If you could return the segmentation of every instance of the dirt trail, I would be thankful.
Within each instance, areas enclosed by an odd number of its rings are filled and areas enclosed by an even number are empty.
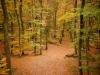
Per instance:
[[[76,64],[76,59],[72,58],[65,58],[65,55],[68,54],[72,54],[74,51],[71,44],[70,44],[68,40],[64,42],[62,43],[64,44],[59,45],[61,44],[57,45],[51,45],[50,43],[49,48],[46,52],[44,49],[43,53],[44,54],[40,56],[36,56],[30,55],[24,56],[20,58],[16,57],[12,57],[12,64],[15,69],[13,75],[76,75],[78,74],[74,74],[76,73],[71,71],[71,67],[72,65],[76,65],[77,63]]]

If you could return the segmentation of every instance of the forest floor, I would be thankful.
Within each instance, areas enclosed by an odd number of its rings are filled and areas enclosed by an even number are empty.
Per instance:
[[[48,50],[43,50],[43,54],[39,56],[29,55],[24,56],[20,57],[21,58],[15,56],[15,58],[13,55],[12,60],[12,67],[14,68],[13,75],[78,75],[77,73],[72,71],[72,66],[76,65],[77,67],[77,63],[75,58],[69,58],[64,56],[68,54],[73,54],[74,52],[73,46],[72,45],[70,41],[68,40],[65,41],[64,40],[62,44],[53,45],[55,44],[49,44],[48,48],[49,46]]]

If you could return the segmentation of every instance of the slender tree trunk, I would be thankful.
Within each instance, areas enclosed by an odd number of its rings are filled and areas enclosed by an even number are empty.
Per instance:
[[[13,21],[11,21],[11,35],[15,34],[14,33],[14,28]],[[12,15],[9,13],[11,19],[12,19]]]
[[[36,44],[37,42],[37,32],[35,35],[34,43]],[[34,55],[37,55],[36,51],[37,49],[36,45],[35,44],[34,51]],[[35,26],[36,28],[36,25]]]
[[[49,49],[48,48],[48,35],[49,37],[48,25],[46,25],[45,32],[46,36],[45,34],[46,46],[45,50]]]
[[[100,55],[100,39],[98,41],[99,43],[98,42],[99,49],[98,47],[99,53]],[[98,27],[98,31],[99,37],[100,38],[100,27]],[[100,16],[98,16],[98,24],[100,24]],[[98,63],[99,66],[99,70],[100,68],[100,57],[99,60],[99,65]],[[100,1],[99,3],[99,8],[100,6]],[[100,72],[97,74],[100,75]]]
[[[87,71],[87,75],[91,75],[90,74],[89,61],[88,57],[89,57],[90,44],[89,46],[90,39],[90,28],[89,31],[86,32],[85,36],[87,36],[86,41],[85,39],[86,44],[85,49],[86,47],[86,59]],[[86,18],[88,18],[84,21],[86,21],[86,27],[91,28],[91,25],[90,20],[87,16]]]
[[[14,7],[15,13],[17,17],[17,20],[19,28],[19,44],[20,56],[22,55],[21,44],[21,29],[20,22],[17,11],[16,7],[17,9],[16,4],[16,0],[14,0]]]
[[[90,75],[89,66],[89,61],[88,56],[89,58],[89,36],[86,41],[86,59],[87,71],[87,75]]]
[[[24,34],[24,27],[22,17],[23,17],[22,14],[23,13],[22,10],[22,4],[23,0],[20,0],[20,9],[19,7],[20,11],[20,19],[21,23],[20,21],[22,29],[22,34]]]
[[[56,34],[57,28],[57,9],[55,9],[54,18],[54,38],[56,38]]]
[[[37,34],[35,30],[34,42],[36,44],[37,42]],[[34,55],[36,56],[37,55],[36,51],[37,49],[36,45],[34,47]],[[34,5],[36,8],[36,1],[34,0],[35,1],[32,0],[32,7],[33,5],[33,1],[35,5]],[[36,24],[34,24],[34,28],[36,28]],[[37,17],[35,17],[35,20],[37,20]],[[33,19],[33,15],[32,13],[32,17]],[[33,14],[33,9],[32,12]]]
[[[83,67],[82,66],[82,60],[81,62],[82,56],[82,52],[81,54],[82,48],[82,41],[81,37],[83,36],[83,32],[80,31],[80,35],[79,44],[79,67]],[[83,28],[83,15],[80,15],[80,20],[81,18],[80,22],[81,20],[80,24],[81,22],[80,30],[84,29]],[[83,71],[82,68],[80,68],[79,72],[80,70],[80,75],[83,75]]]
[[[10,30],[11,34],[11,40],[13,43],[14,38],[13,34],[14,36],[14,26],[13,21],[11,21],[11,32]],[[11,48],[13,48],[13,44],[11,44],[10,54],[11,53],[12,54],[13,53],[13,49]],[[10,13],[9,14],[12,20],[12,18],[12,17]]]
[[[77,0],[75,0],[74,9],[75,7],[74,12],[76,15],[77,10],[76,12],[77,4]],[[74,28],[76,29],[77,22],[75,21],[77,21],[76,16],[75,16],[74,25],[75,23]],[[78,38],[77,37],[76,30],[74,32],[74,39]],[[75,44],[75,53],[77,56],[77,48]]]
[[[41,14],[41,24],[42,22],[43,15],[42,14],[43,2],[44,1],[40,0],[41,11],[40,16]],[[41,27],[42,29],[42,23],[40,26],[40,48],[41,46],[42,44],[42,32]],[[42,55],[42,49],[41,47],[40,49],[40,55]]]
[[[46,19],[46,32],[45,30],[46,36],[46,51],[48,48],[48,40],[50,36],[50,32],[49,34],[50,30],[50,22],[49,24],[50,20],[51,17],[49,12],[48,15]]]
[[[71,41],[73,42],[73,35],[70,29],[69,32],[69,33]]]
[[[23,37],[24,33],[24,27],[22,17],[23,17],[22,12],[23,14],[22,8],[23,8],[22,4],[23,0],[20,0],[20,5],[19,9],[20,17],[20,23],[21,27],[22,31],[21,29],[22,36],[22,40],[21,45],[22,55],[24,55],[24,51],[22,50],[23,46],[23,43],[24,39],[23,41],[24,37],[23,39],[24,35]]]
[[[1,0],[1,4],[4,16],[4,23],[3,27],[4,31],[4,37],[5,43],[4,41],[5,47],[6,58],[7,64],[7,68],[11,70],[7,71],[9,72],[9,75],[12,75],[11,69],[11,65],[10,52],[8,41],[8,23],[9,25],[8,20],[8,14],[6,5],[5,0]]]
[[[79,70],[80,75],[83,75],[82,62],[82,51],[81,53],[83,45],[83,44],[82,40],[83,42],[82,38],[83,34],[84,34],[82,30],[84,29],[84,20],[83,22],[84,17],[82,13],[84,8],[85,2],[85,0],[81,0],[81,5],[80,18],[80,33],[79,46],[79,52],[78,50],[79,54],[79,67],[81,67]]]
[[[64,20],[63,27],[63,28],[61,32],[61,36],[59,42],[61,45],[63,40],[64,34],[64,30],[65,26],[65,22]]]
[[[14,39],[13,35],[14,33],[13,26],[14,28],[13,23],[13,22],[11,22],[11,36],[12,34],[11,39],[12,43]],[[12,55],[13,51],[14,50],[11,49],[10,53],[11,52]],[[13,47],[13,44],[11,44],[11,48],[14,48]]]

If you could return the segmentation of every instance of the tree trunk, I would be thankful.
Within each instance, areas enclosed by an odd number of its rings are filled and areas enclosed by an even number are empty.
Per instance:
[[[22,50],[23,46],[23,41],[24,37],[23,39],[24,35],[23,37],[24,33],[24,27],[22,17],[23,17],[22,14],[23,13],[22,8],[22,4],[23,0],[20,0],[20,5],[19,9],[20,15],[20,23],[21,27],[22,31],[21,29],[22,37],[22,44],[21,45],[22,55],[24,55],[24,51]]]
[[[76,14],[77,2],[77,0],[75,0],[74,9],[75,7],[74,12]],[[74,27],[76,30],[77,20],[75,15],[74,25],[75,23]],[[74,31],[74,39],[76,39],[77,38],[76,31]],[[77,48],[75,44],[75,53],[77,56]]]
[[[63,40],[64,35],[65,23],[65,22],[64,20],[62,31],[61,29],[61,34],[59,42],[61,45]]]
[[[82,62],[82,54],[81,50],[82,52],[83,43],[82,36],[84,36],[83,30],[84,28],[84,20],[83,22],[84,17],[82,13],[84,8],[85,2],[85,0],[82,0],[81,3],[80,18],[80,33],[79,46],[79,52],[78,50],[79,54],[79,60],[78,64],[79,62],[79,67],[81,67],[79,70],[80,75],[83,75]]]
[[[41,46],[42,44],[42,31],[41,27],[42,29],[42,24],[40,26],[40,48]],[[41,11],[40,16],[41,14],[41,23],[42,23],[42,19],[43,15],[42,14],[43,2],[44,1],[40,0]],[[42,49],[41,47],[40,49],[40,55],[42,55]]]
[[[5,52],[6,56],[7,68],[11,70],[8,71],[9,75],[12,75],[11,69],[11,65],[10,52],[8,41],[8,23],[9,25],[8,20],[8,14],[6,5],[5,0],[1,0],[1,4],[3,12],[4,18],[4,23],[3,27],[4,31],[4,37],[5,43],[4,41],[5,47]]]
[[[16,0],[14,0],[14,7],[15,13],[17,17],[17,20],[19,28],[19,44],[20,56],[22,55],[21,44],[21,31],[20,22],[17,11],[16,7],[17,9],[16,4]]]
[[[57,11],[56,10],[58,9],[55,9],[54,16],[54,38],[56,38],[56,34],[57,28]]]
[[[22,17],[23,17],[22,14],[23,13],[22,10],[22,2],[24,1],[20,0],[20,9],[19,7],[20,11],[20,21],[22,29],[22,34],[24,34],[24,29]]]

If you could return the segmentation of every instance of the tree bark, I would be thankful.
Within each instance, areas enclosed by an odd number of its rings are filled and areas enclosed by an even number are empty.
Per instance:
[[[82,13],[84,8],[85,2],[85,0],[82,0],[81,3],[80,18],[80,33],[79,46],[79,52],[78,50],[79,54],[79,60],[78,64],[79,62],[79,67],[81,67],[79,70],[79,74],[82,75],[83,75],[82,62],[82,54],[81,50],[82,52],[83,43],[82,36],[84,36],[83,30],[84,28],[84,20],[83,22],[84,18],[84,17]]]
[[[22,34],[24,34],[24,27],[22,17],[23,17],[22,14],[23,13],[22,10],[22,4],[23,0],[20,0],[20,9],[19,7],[20,11],[20,21],[22,29]]]
[[[17,20],[19,28],[19,36],[18,34],[19,38],[19,44],[20,56],[22,55],[21,44],[21,29],[20,22],[17,11],[16,7],[17,9],[16,4],[16,0],[14,0],[14,5],[15,15],[17,16]]]
[[[7,64],[7,68],[11,70],[8,71],[9,75],[12,75],[11,68],[11,63],[10,52],[8,40],[8,24],[9,26],[8,19],[8,14],[6,5],[5,0],[1,0],[1,4],[4,16],[4,22],[3,26],[4,32],[4,38],[5,42],[4,40],[5,48],[6,60]]]

